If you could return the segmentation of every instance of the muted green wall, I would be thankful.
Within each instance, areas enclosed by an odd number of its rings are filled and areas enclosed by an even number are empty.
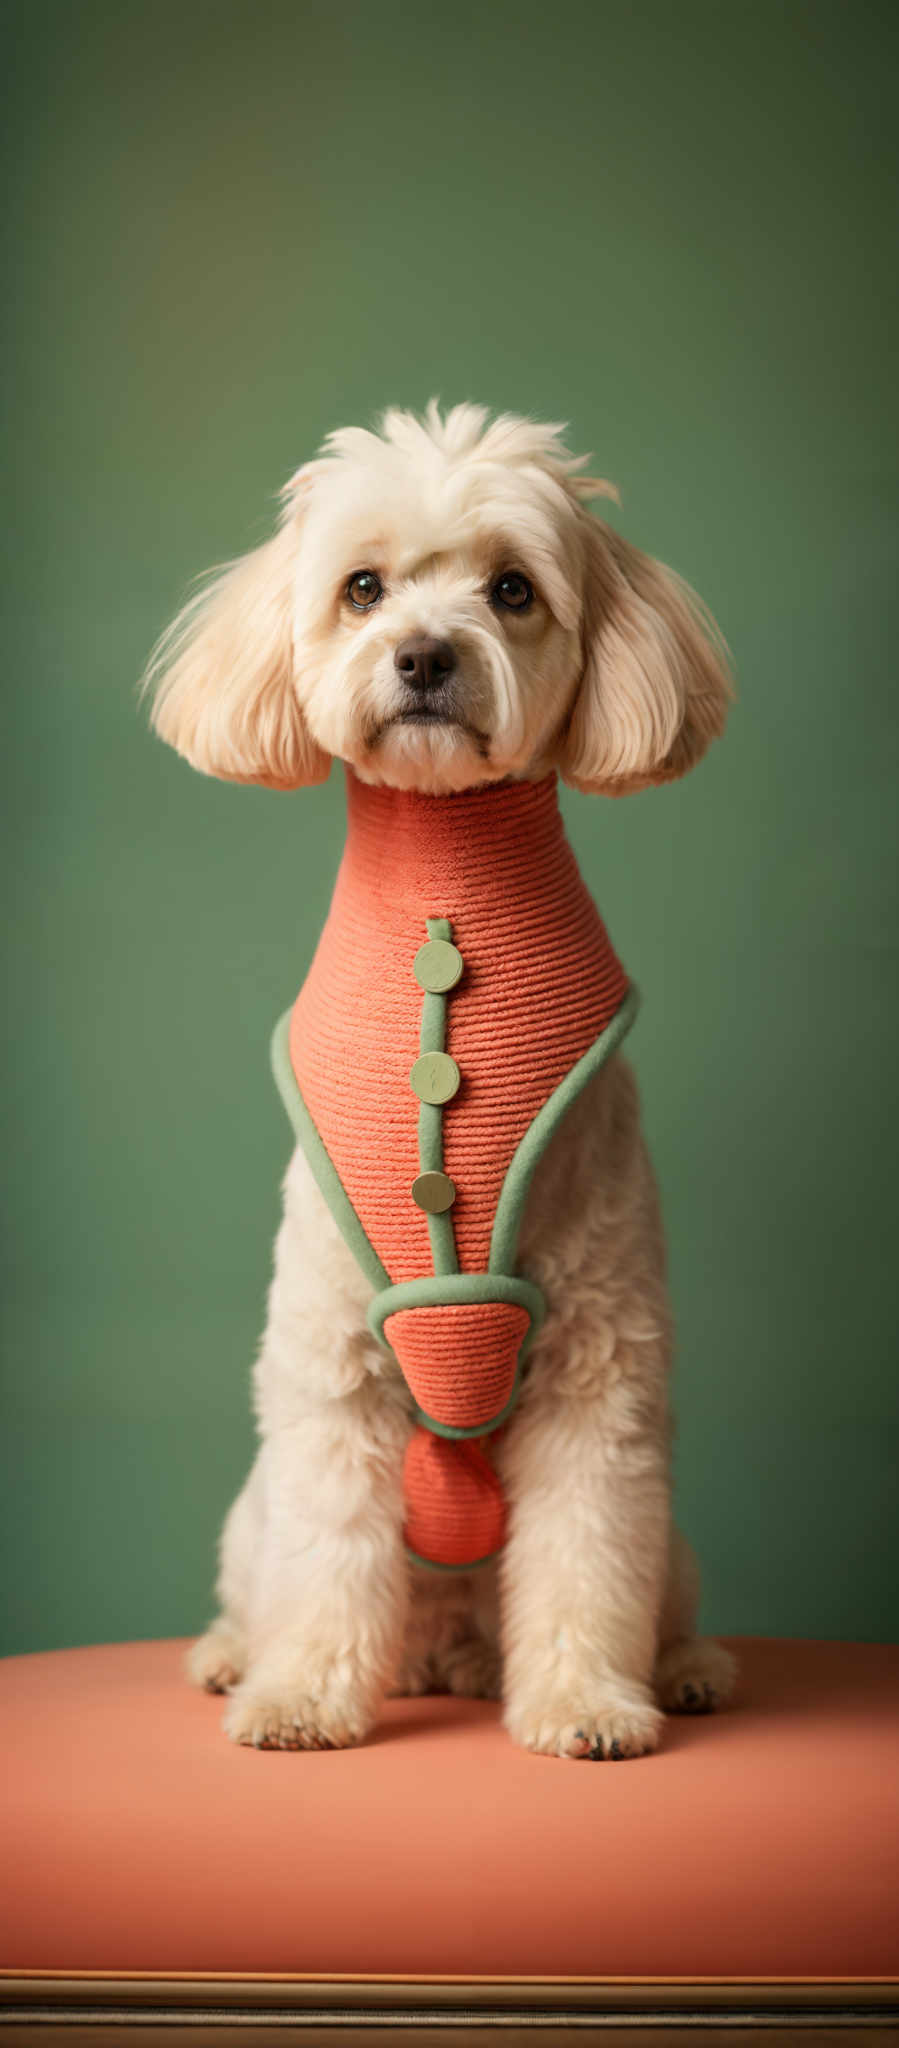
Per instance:
[[[891,9],[866,4],[665,0],[428,5],[38,4],[6,14],[12,89],[14,383],[6,724],[14,745],[10,804],[12,1117],[3,1507],[9,1530],[6,1648],[190,1631],[208,1614],[216,1527],[252,1453],[247,1374],[260,1327],[289,1132],[266,1069],[269,1026],[296,989],[327,903],[342,836],[341,782],[287,798],[203,782],[148,736],[134,680],[191,576],[266,534],[280,482],[331,427],[438,394],[570,421],[570,439],[622,487],[622,530],[689,576],[718,615],[736,656],[741,698],[726,741],[687,783],[617,804],[567,795],[565,811],[583,869],[645,999],[632,1047],[665,1204],[677,1320],[678,1508],[705,1562],[704,1623],[719,1630],[880,1638],[896,1634],[895,1086],[895,664],[888,606],[895,513]]]

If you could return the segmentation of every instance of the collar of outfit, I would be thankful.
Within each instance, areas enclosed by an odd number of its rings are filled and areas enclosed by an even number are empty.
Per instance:
[[[567,1110],[629,1030],[638,1002],[578,869],[563,828],[555,773],[535,782],[509,781],[441,797],[365,784],[347,769],[347,839],[328,916],[300,994],[276,1027],[272,1060],[284,1103],[319,1186],[374,1291],[368,1321],[379,1342],[394,1353],[411,1392],[417,1416],[404,1461],[405,1543],[416,1562],[458,1572],[486,1562],[503,1547],[507,1504],[489,1453],[490,1436],[505,1424],[519,1394],[529,1346],[545,1312],[542,1292],[516,1266],[520,1223],[535,1167]]]

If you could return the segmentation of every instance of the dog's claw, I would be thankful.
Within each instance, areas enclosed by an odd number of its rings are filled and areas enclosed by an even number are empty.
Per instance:
[[[719,1703],[719,1698],[713,1687],[704,1681],[701,1696],[694,1686],[688,1682],[683,1685],[681,1693],[681,1701],[685,1710],[698,1714],[714,1712]]]

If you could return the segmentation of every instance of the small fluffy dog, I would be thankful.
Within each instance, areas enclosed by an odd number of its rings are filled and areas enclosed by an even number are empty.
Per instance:
[[[218,1616],[189,1654],[194,1682],[229,1694],[224,1727],[237,1742],[292,1748],[342,1747],[365,1738],[386,1692],[501,1696],[508,1733],[531,1750],[571,1758],[633,1758],[658,1746],[664,1710],[706,1711],[728,1700],[735,1660],[721,1645],[695,1635],[699,1576],[691,1549],[671,1522],[668,1376],[671,1336],[657,1198],[630,1068],[616,1052],[590,1082],[544,1152],[530,1185],[519,1244],[520,1269],[542,1288],[548,1311],[531,1348],[519,1400],[492,1448],[509,1515],[501,1558],[474,1571],[426,1572],[410,1561],[402,1542],[402,1466],[416,1412],[405,1377],[365,1323],[372,1287],[352,1255],[300,1148],[288,1167],[266,1329],[254,1377],[261,1449],[222,1530]],[[587,510],[588,500],[616,494],[566,451],[560,428],[460,404],[443,417],[434,401],[423,419],[390,409],[376,432],[342,429],[285,485],[275,536],[214,578],[174,621],[149,665],[155,729],[201,772],[285,790],[324,780],[337,756],[361,784],[437,797],[559,776],[579,790],[618,795],[683,775],[722,731],[730,692],[723,642],[694,592]]]

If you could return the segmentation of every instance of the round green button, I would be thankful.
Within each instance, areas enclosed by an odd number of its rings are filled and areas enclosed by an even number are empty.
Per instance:
[[[443,993],[455,986],[463,973],[463,959],[457,948],[449,940],[433,939],[422,945],[414,957],[413,970],[416,979],[421,987],[428,992]]]
[[[413,1090],[421,1101],[432,1104],[441,1105],[449,1101],[459,1089],[461,1077],[457,1063],[450,1055],[440,1051],[424,1053],[415,1062],[410,1073],[410,1082]]]
[[[413,1198],[419,1207],[429,1213],[436,1214],[443,1213],[451,1207],[455,1199],[455,1188],[451,1179],[445,1174],[439,1171],[430,1171],[419,1175],[413,1183],[411,1191]]]

